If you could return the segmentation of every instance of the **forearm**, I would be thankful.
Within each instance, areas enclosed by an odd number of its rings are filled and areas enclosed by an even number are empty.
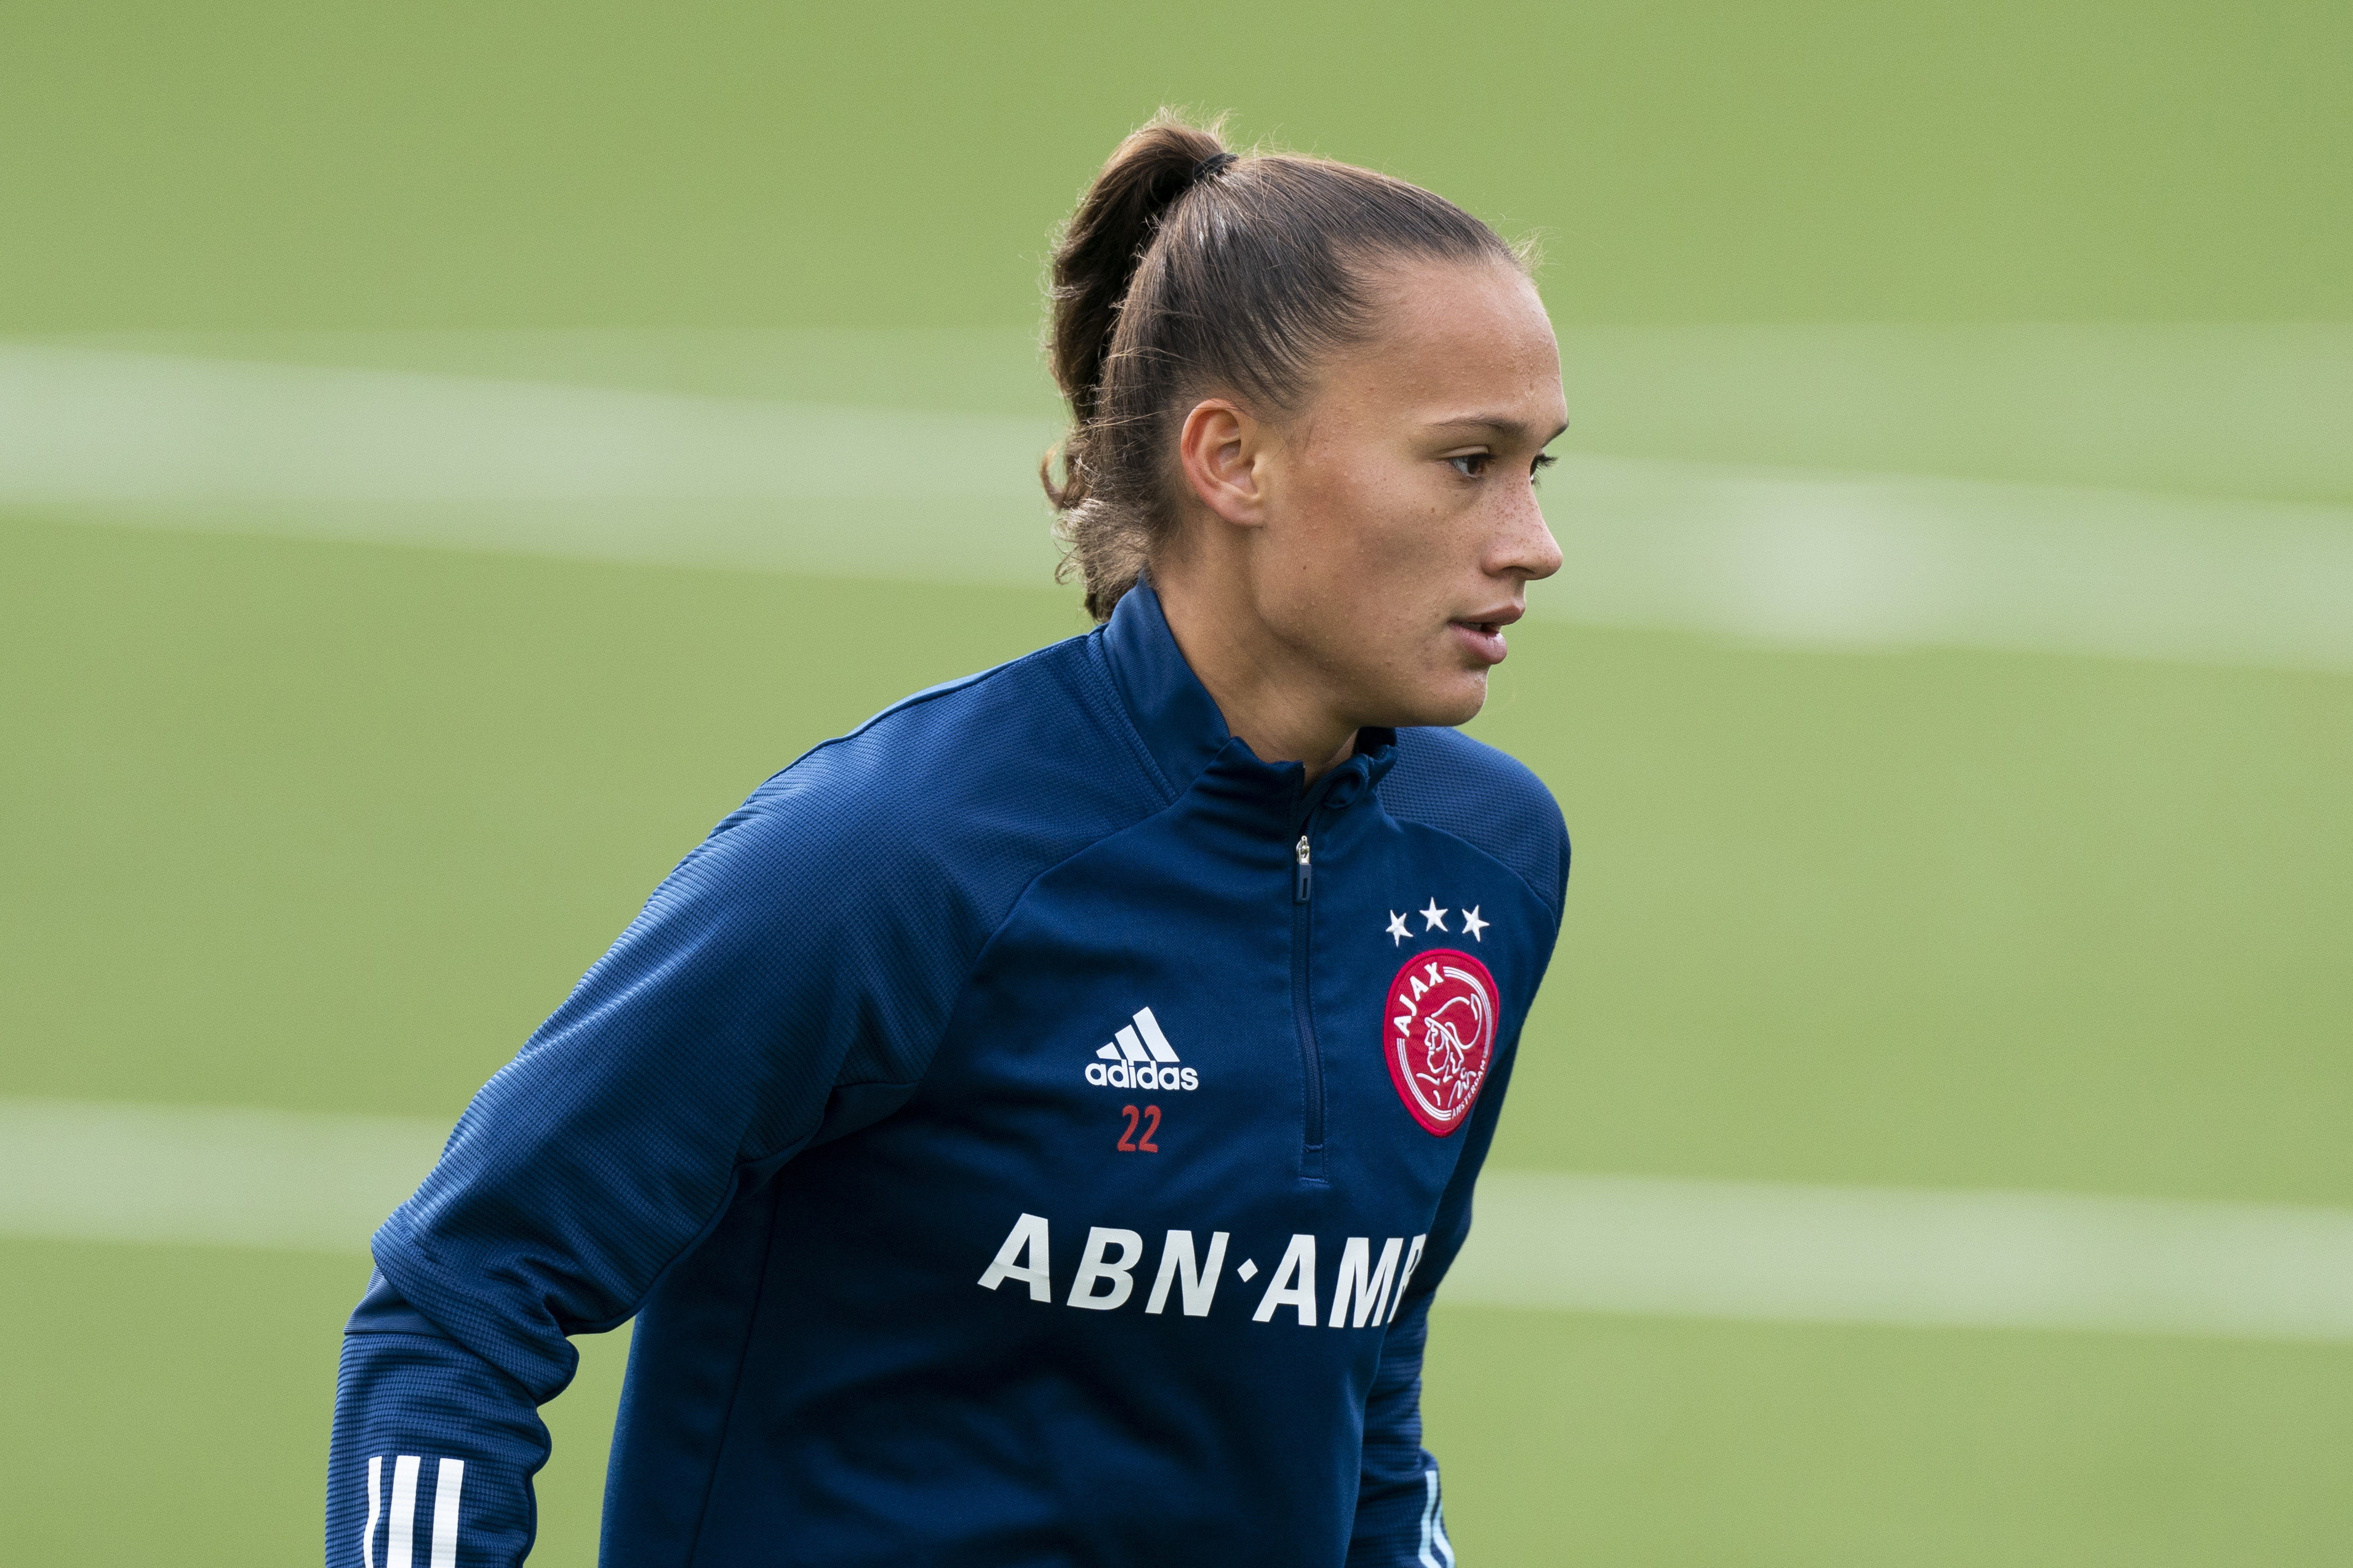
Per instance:
[[[452,1340],[431,1333],[371,1329],[356,1322],[343,1343],[329,1466],[326,1568],[509,1568],[524,1561],[536,1529],[532,1479],[548,1458],[549,1441],[530,1394],[519,1384]]]

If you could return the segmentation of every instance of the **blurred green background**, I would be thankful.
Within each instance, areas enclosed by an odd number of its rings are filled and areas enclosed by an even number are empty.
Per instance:
[[[2340,5],[1201,6],[70,6],[11,0],[0,36],[0,341],[140,343],[189,354],[1035,418],[1050,404],[1024,341],[1050,229],[1118,137],[1163,102],[1235,111],[1237,131],[1407,174],[1546,245],[1542,287],[1572,349],[1576,452],[2113,486],[2307,502],[2324,531],[2353,500],[2341,399],[2352,339],[2353,11]],[[1578,843],[1567,924],[1494,1157],[1502,1167],[2353,1205],[2353,672],[2016,651],[1806,645],[1558,618],[1528,622],[1476,731],[1538,768]],[[827,575],[412,546],[93,515],[16,498],[0,515],[0,1095],[454,1116],[702,832],[766,773],[904,692],[1082,629],[1069,589],[921,578],[902,561]],[[1467,1564],[2337,1564],[2353,1554],[2353,1347],[2099,1334],[1722,1322],[1441,1306],[1426,1405]],[[0,1557],[28,1563],[311,1560],[338,1333],[366,1272],[356,1255],[0,1240]],[[2202,324],[2214,344],[2288,344],[2307,379],[2190,388],[2186,416],[2096,331],[2073,341],[2071,395],[2001,401],[2041,377],[1954,383],[1903,345],[2048,323]],[[1796,384],[1761,411],[1671,357],[1683,331],[1771,328],[1819,347],[1856,323],[1891,324],[1871,396]],[[589,1563],[619,1345],[588,1343],[581,1383],[555,1405],[539,1563]]]

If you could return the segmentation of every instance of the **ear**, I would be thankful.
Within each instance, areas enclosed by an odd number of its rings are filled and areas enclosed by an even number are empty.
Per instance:
[[[1264,426],[1245,410],[1226,399],[1212,398],[1199,403],[1188,412],[1180,433],[1180,461],[1187,483],[1198,500],[1223,521],[1241,527],[1258,526],[1264,521],[1264,497],[1261,481]]]

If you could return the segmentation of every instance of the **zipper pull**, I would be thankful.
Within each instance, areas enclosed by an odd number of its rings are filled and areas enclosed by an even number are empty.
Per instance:
[[[1311,891],[1311,847],[1309,838],[1303,832],[1294,847],[1295,861],[1294,901],[1301,904],[1309,901]]]

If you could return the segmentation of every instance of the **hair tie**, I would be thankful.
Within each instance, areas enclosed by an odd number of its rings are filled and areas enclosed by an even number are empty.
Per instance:
[[[1220,151],[1200,160],[1194,167],[1187,182],[1187,189],[1198,184],[1229,165],[1240,161],[1238,155],[1229,152]]]

